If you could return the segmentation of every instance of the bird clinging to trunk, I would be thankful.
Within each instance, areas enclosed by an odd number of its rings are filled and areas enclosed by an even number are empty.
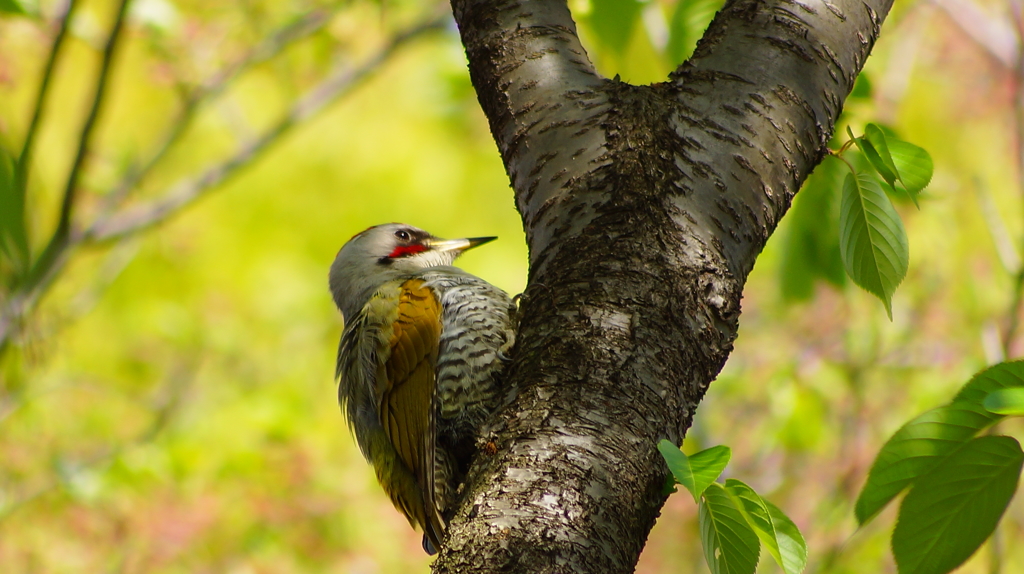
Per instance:
[[[344,316],[345,325],[338,352],[336,376],[340,377],[339,400],[365,458],[374,466],[377,478],[397,509],[424,532],[423,546],[428,553],[436,552],[447,525],[447,513],[473,453],[479,428],[497,406],[504,361],[514,342],[513,302],[504,291],[451,265],[463,251],[495,239],[491,237],[443,240],[415,227],[394,223],[374,226],[353,237],[341,248],[330,269],[329,282],[334,301]]]

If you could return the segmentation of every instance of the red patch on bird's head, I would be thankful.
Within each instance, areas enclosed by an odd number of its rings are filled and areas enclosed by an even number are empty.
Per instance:
[[[427,247],[421,244],[413,244],[409,245],[401,245],[396,247],[387,257],[392,259],[423,252],[427,250]]]

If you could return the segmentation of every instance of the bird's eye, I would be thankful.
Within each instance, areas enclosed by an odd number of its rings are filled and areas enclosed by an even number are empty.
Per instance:
[[[410,241],[410,234],[405,230],[397,230],[394,235],[400,240],[403,241]]]

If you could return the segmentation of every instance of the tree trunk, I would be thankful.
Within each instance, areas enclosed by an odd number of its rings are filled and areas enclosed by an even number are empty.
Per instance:
[[[664,437],[679,445],[702,396],[727,359],[737,333],[742,286],[756,258],[806,176],[823,157],[843,103],[874,42],[892,0],[734,0],[717,15],[692,57],[660,85],[635,86],[598,76],[585,53],[564,0],[452,0],[452,6],[468,54],[471,77],[510,177],[530,248],[530,275],[509,382],[517,389],[494,422],[470,475],[434,572],[632,572],[665,497],[661,491],[668,471],[655,446]]]

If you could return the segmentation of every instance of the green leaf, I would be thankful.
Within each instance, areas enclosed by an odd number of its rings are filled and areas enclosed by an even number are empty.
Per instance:
[[[757,536],[773,556],[778,556],[778,549],[774,534],[774,529],[767,509],[761,497],[748,485],[737,479],[727,479],[724,485],[727,493],[733,497],[738,507],[744,512],[745,517]]]
[[[27,14],[27,13],[17,0],[0,0],[0,14],[4,13],[13,14]]]
[[[792,574],[802,572],[806,566],[808,555],[807,543],[797,527],[788,516],[768,500],[762,499],[767,508],[775,530],[775,534],[781,557],[780,565],[787,574]]]
[[[898,178],[916,205],[918,193],[926,187],[932,179],[934,167],[932,158],[926,150],[913,144],[889,137],[888,144],[890,153],[897,170]]]
[[[887,136],[884,130],[875,124],[867,124],[864,138],[853,138],[858,146],[881,177],[887,182],[894,192],[898,189],[895,181],[899,181],[910,198],[918,208],[917,195],[931,180],[934,168],[932,159],[926,150],[915,145],[895,138],[891,133]],[[848,129],[849,136],[853,137],[852,131]]]
[[[858,145],[866,155],[873,166],[887,183],[895,190],[895,182],[899,177],[899,173],[890,153],[887,139],[884,133],[877,125],[870,123],[865,127],[865,136],[857,140]]]
[[[663,439],[658,443],[658,448],[677,482],[689,490],[697,503],[700,496],[706,488],[718,478],[728,463],[731,456],[731,450],[726,446],[716,446],[688,456],[670,442]]]
[[[863,524],[878,512],[911,483],[934,468],[953,452],[977,433],[1002,418],[985,410],[978,405],[965,402],[955,402],[926,412],[913,419],[902,427],[883,445],[872,466],[866,483],[858,497],[855,508],[855,514],[859,523]]]
[[[848,174],[844,183],[840,215],[840,244],[843,263],[848,273],[855,283],[882,300],[890,320],[892,319],[891,298],[896,288],[906,275],[909,262],[909,249],[905,230],[898,214],[876,180],[867,174]]]
[[[840,288],[845,284],[846,274],[841,257],[839,239],[839,207],[843,178],[848,171],[844,163],[837,159],[826,158],[812,173],[794,200],[793,205],[783,223],[786,227],[780,273],[780,281],[783,297],[790,301],[808,300],[812,297],[815,280],[823,279]]]
[[[735,479],[728,479],[725,484],[725,489],[739,504],[748,522],[761,542],[786,574],[799,574],[805,566],[807,556],[806,545],[796,526],[776,507],[764,499],[745,483]]]
[[[1024,388],[1024,361],[1011,361],[995,365],[976,374],[965,384],[954,398],[954,402],[968,402],[978,405],[982,405],[988,395],[995,391],[1012,388]]]
[[[879,153],[871,142],[865,138],[861,137],[854,140],[858,147],[861,151],[865,158],[869,159],[869,164],[887,183],[891,182],[895,182],[896,177],[894,172],[889,170],[882,159]]]
[[[723,6],[723,0],[682,0],[676,3],[676,8],[669,26],[669,39],[666,50],[669,58],[673,64],[679,64],[691,56],[698,41],[705,31],[716,13]]]
[[[622,55],[627,47],[642,9],[642,4],[637,0],[591,0],[590,23],[599,41],[610,48],[617,54]]]
[[[796,525],[779,509],[763,498],[743,482],[735,479],[728,479],[725,484],[726,491],[737,501],[754,532],[786,574],[799,574],[806,564],[807,556],[806,544]]]
[[[1013,361],[994,365],[974,375],[961,389],[950,404],[924,413],[906,424],[884,445],[876,458],[856,505],[856,515],[860,523],[867,521],[914,480],[928,472],[978,432],[1002,419],[1002,415],[990,411],[983,406],[989,395],[1008,389],[1024,389],[1024,361]]]
[[[1014,416],[1024,416],[1024,388],[1014,388],[995,391],[987,396],[983,403],[985,409],[996,414]]]
[[[968,442],[915,483],[901,505],[898,521],[892,536],[892,549],[900,574],[944,574],[956,568],[972,555],[994,530],[1016,490],[1024,458],[1020,445],[1015,439],[1003,436],[983,436]]]
[[[734,500],[721,484],[713,483],[706,488],[699,503],[699,516],[702,544],[706,560],[710,569],[713,574],[753,574],[756,568],[760,551],[760,545],[758,537],[747,521]]]

